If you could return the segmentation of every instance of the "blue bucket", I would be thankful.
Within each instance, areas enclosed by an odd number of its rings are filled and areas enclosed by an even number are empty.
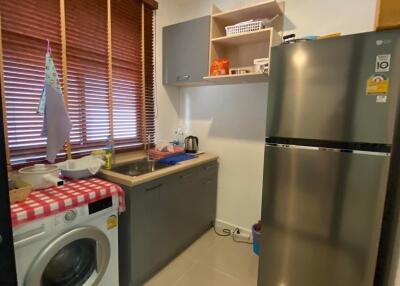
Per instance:
[[[257,255],[259,255],[260,249],[261,231],[259,231],[255,230],[255,228],[256,224],[252,226],[253,245],[253,252]]]

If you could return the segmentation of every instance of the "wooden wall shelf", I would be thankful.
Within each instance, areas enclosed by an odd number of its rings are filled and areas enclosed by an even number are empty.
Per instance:
[[[274,0],[270,0],[272,1],[267,1],[248,6],[241,8],[228,11],[224,12],[219,12],[212,15],[213,19],[225,23],[239,22],[246,21],[250,19],[267,18],[272,18],[278,14],[283,14],[282,4]]]
[[[265,39],[270,39],[271,32],[272,34],[273,32],[273,28],[269,28],[265,29],[262,29],[262,30],[244,33],[233,35],[220,37],[211,39],[212,44],[220,44],[230,46],[234,46],[247,44],[254,43],[264,42],[267,40]]]
[[[210,68],[215,59],[228,59],[230,63],[230,68],[235,68],[250,67],[254,66],[254,59],[265,58],[269,58],[272,46],[279,45],[282,41],[282,37],[284,2],[278,2],[275,0],[270,0],[264,2],[224,12],[214,6],[212,8],[212,14],[210,20],[209,64]],[[253,72],[253,73],[237,75],[211,76],[210,74],[203,79],[217,84],[227,84],[257,82],[264,82],[269,77],[265,74]],[[273,22],[272,26],[261,30],[231,35],[226,35],[225,27],[253,19],[272,19],[277,15],[279,16]]]
[[[250,73],[246,74],[230,75],[214,76],[210,76],[204,77],[204,80],[206,80],[215,84],[234,84],[253,83],[266,82],[268,78],[268,74],[258,73]]]

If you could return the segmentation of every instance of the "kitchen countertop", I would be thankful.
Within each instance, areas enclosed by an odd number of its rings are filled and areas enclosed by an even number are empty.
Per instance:
[[[197,166],[203,164],[217,160],[218,156],[209,153],[205,153],[198,156],[197,158],[181,162],[175,165],[168,167],[152,172],[135,177],[122,174],[114,172],[110,170],[106,170],[102,169],[97,175],[102,178],[111,182],[116,183],[128,187],[133,187],[153,180],[159,178]],[[129,160],[123,160],[124,163],[137,160],[145,158],[138,156]],[[122,163],[122,161],[117,160],[118,164]]]

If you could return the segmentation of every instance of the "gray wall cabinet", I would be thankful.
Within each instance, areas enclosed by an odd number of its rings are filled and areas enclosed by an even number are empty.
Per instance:
[[[163,83],[167,85],[173,85],[180,86],[189,85],[208,84],[202,78],[208,75],[209,47],[210,15],[165,27],[163,29]]]
[[[218,162],[214,161],[134,187],[125,187],[127,211],[119,216],[119,252],[120,286],[137,286],[142,285],[157,272],[211,227],[216,215]]]

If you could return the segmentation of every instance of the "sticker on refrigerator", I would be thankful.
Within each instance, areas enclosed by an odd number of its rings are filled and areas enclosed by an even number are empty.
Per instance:
[[[378,95],[376,99],[376,102],[379,103],[386,103],[387,101],[387,96],[385,95]]]
[[[379,74],[374,74],[368,78],[367,83],[366,91],[366,95],[386,95],[388,91],[389,85],[389,80],[385,75]]]
[[[389,72],[390,68],[390,63],[391,55],[389,54],[386,54],[382,55],[377,55],[376,57],[376,61],[375,72]]]
[[[106,222],[107,230],[109,230],[113,228],[117,227],[118,223],[118,220],[116,215],[113,215],[109,216],[109,217]]]

